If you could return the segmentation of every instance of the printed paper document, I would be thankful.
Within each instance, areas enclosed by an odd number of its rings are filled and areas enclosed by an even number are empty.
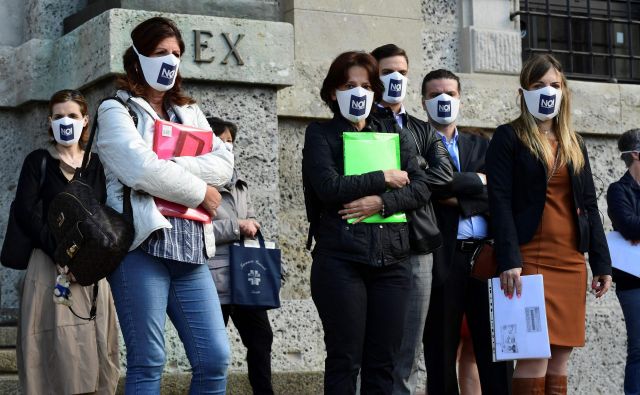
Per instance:
[[[494,362],[509,360],[551,358],[544,297],[543,276],[538,274],[521,276],[522,284],[522,294],[519,299],[514,293],[513,299],[508,299],[500,288],[500,278],[489,279],[489,294],[491,329]]]

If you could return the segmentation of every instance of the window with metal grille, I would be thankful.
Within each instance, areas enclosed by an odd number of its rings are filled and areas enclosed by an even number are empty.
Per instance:
[[[584,0],[520,0],[520,10],[512,14],[511,18],[520,17],[522,37],[522,55],[524,61],[535,53],[551,53],[561,61],[567,76],[576,79],[629,83],[640,83],[640,0],[610,0],[606,1]]]

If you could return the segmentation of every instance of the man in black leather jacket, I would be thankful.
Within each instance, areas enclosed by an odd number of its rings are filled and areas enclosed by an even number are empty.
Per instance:
[[[431,290],[433,260],[431,252],[442,245],[442,239],[430,200],[425,206],[410,213],[410,232],[412,281],[401,347],[394,362],[394,378],[393,395],[414,394],[417,382],[418,361]],[[377,118],[390,123],[397,131],[409,135],[419,155],[424,159],[423,164],[427,177],[427,184],[432,193],[432,199],[449,190],[453,172],[449,155],[440,138],[429,124],[408,114],[403,106],[403,102],[407,89],[408,58],[405,51],[392,43],[377,48],[370,53],[378,60],[380,77],[385,89],[382,99],[372,111]]]

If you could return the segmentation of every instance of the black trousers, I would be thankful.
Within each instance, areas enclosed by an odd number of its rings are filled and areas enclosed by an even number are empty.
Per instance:
[[[222,309],[225,326],[228,322],[230,317],[233,321],[234,325],[237,329],[244,345],[247,349],[247,354],[248,376],[254,395],[274,395],[271,380],[271,348],[273,339],[273,335],[272,331],[266,310],[260,310],[244,308],[240,306],[228,305],[222,305]]]
[[[332,395],[355,395],[357,378],[359,371],[361,376],[361,394],[365,395],[376,394],[387,395],[392,393],[393,381],[393,365],[395,356],[400,347],[411,279],[410,263],[408,258],[405,262],[384,267],[375,267],[315,253],[311,271],[311,293],[323,325],[327,357],[325,361],[324,393]]]
[[[488,287],[486,283],[470,277],[470,266],[471,252],[455,251],[451,273],[441,285],[432,287],[430,307],[427,318],[423,340],[427,373],[427,390],[430,395],[459,395],[456,369],[457,351],[460,339],[460,329],[463,315],[466,314],[475,353],[483,394],[498,395],[511,395],[511,381],[513,370],[513,362],[492,362],[492,351],[489,316]]]

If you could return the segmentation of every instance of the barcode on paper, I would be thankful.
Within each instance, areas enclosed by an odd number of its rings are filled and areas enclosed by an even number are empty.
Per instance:
[[[527,328],[527,332],[539,332],[543,329],[541,327],[540,308],[536,306],[537,307],[525,307],[526,322]]]

